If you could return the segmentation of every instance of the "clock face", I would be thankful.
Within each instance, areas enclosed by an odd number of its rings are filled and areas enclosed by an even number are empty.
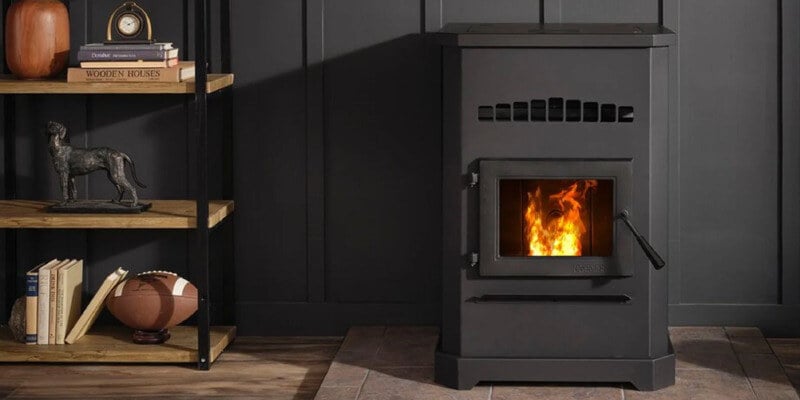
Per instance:
[[[135,36],[140,30],[142,25],[142,21],[138,16],[134,14],[127,13],[119,16],[117,22],[117,29],[119,33],[125,36]]]

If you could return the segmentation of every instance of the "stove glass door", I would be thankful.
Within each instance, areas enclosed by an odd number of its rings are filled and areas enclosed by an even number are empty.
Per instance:
[[[633,274],[631,234],[616,228],[620,225],[614,219],[623,209],[633,213],[631,187],[633,165],[631,160],[537,159],[533,160],[479,160],[480,201],[479,236],[480,241],[479,264],[481,276],[629,276]]]

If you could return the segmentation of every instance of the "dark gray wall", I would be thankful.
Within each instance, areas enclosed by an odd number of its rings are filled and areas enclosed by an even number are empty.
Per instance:
[[[680,43],[673,57],[673,67],[676,71],[675,124],[671,148],[670,227],[670,320],[672,324],[734,324],[757,325],[774,334],[798,334],[798,295],[800,291],[798,248],[798,163],[798,83],[800,42],[797,29],[800,12],[796,3],[777,0],[754,3],[745,1],[666,0],[664,11],[665,24],[680,32]]]
[[[340,333],[352,324],[401,323],[433,324],[439,320],[440,266],[440,61],[438,49],[422,35],[450,22],[659,22],[680,33],[680,44],[671,51],[673,88],[670,146],[670,248],[661,250],[669,255],[671,324],[757,324],[776,334],[799,334],[800,270],[800,176],[800,122],[797,115],[800,108],[800,8],[795,2],[771,1],[646,0],[493,0],[304,0],[232,0],[232,66],[236,76],[233,123],[235,222],[235,268],[228,263],[219,269],[235,275],[237,321],[243,334],[296,333]],[[54,197],[56,185],[47,162],[44,140],[35,130],[48,118],[64,119],[73,128],[73,142],[124,147],[139,164],[140,175],[150,185],[146,197],[187,198],[192,186],[183,167],[192,154],[182,98],[164,96],[20,96],[17,116],[21,195],[36,198]],[[189,238],[185,232],[21,232],[20,233],[20,269],[48,256],[85,256],[90,266],[89,291],[113,266],[129,265],[138,270],[160,265],[186,272]],[[74,45],[98,40],[108,11],[117,1],[70,1]],[[184,29],[185,2],[140,1],[151,10],[158,35],[188,49],[192,40]],[[99,176],[87,181],[91,196],[109,196],[112,188]]]

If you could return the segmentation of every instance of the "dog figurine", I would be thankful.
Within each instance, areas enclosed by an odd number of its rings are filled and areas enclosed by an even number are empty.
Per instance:
[[[67,136],[67,130],[65,126],[57,122],[49,121],[46,130],[49,137],[49,150],[54,168],[58,175],[63,199],[62,205],[76,200],[77,194],[74,177],[84,175],[99,170],[105,170],[109,179],[115,186],[120,198],[111,200],[116,203],[121,202],[125,192],[130,192],[133,200],[131,207],[138,207],[138,196],[135,187],[127,180],[124,167],[126,162],[130,164],[131,172],[135,183],[142,188],[147,187],[138,180],[135,171],[135,165],[128,155],[120,151],[105,147],[93,148],[88,149],[72,147]]]

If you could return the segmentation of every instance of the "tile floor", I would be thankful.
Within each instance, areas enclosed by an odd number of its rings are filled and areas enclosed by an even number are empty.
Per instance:
[[[438,337],[438,329],[431,327],[381,327],[355,327],[350,330],[325,377],[316,396],[316,400],[431,400],[444,399],[461,400],[582,399],[615,400],[660,399],[679,400],[683,399],[714,400],[800,400],[793,386],[800,387],[800,339],[765,339],[756,328],[687,327],[670,327],[670,333],[677,356],[676,385],[656,392],[640,392],[627,385],[556,385],[550,384],[480,385],[469,391],[455,391],[433,383],[433,356]]]

